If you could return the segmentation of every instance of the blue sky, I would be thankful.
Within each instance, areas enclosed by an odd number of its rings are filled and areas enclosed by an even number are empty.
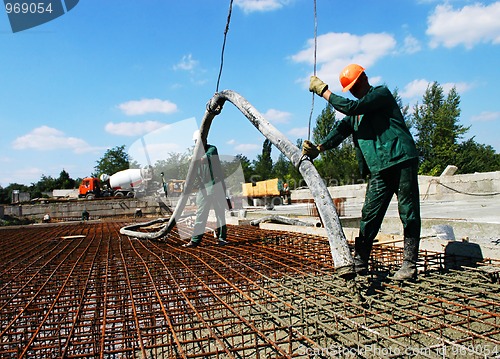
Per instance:
[[[107,148],[123,145],[134,149],[145,137],[148,151],[154,159],[168,157],[168,152],[183,151],[192,145],[191,133],[200,123],[207,103],[215,91],[230,0],[193,0],[177,1],[155,0],[82,0],[75,8],[55,20],[25,31],[12,33],[6,12],[0,12],[0,185],[4,187],[14,182],[28,185],[39,180],[42,175],[57,177],[63,168],[74,178],[88,176]],[[500,1],[471,1],[395,0],[369,1],[317,0],[317,73],[333,90],[339,92],[338,73],[346,65],[353,62],[363,65],[373,85],[385,84],[392,90],[397,87],[404,102],[413,106],[422,96],[430,82],[437,81],[446,90],[455,85],[461,97],[461,125],[472,126],[466,138],[474,136],[477,142],[490,145],[500,152],[500,103],[498,99],[500,27]],[[307,86],[313,70],[314,21],[313,0],[234,0],[219,90],[231,89],[242,95],[294,143],[297,138],[306,138],[311,99]],[[230,155],[242,154],[253,160],[261,151],[264,138],[234,106],[228,103],[212,125],[209,142],[217,145],[221,154]],[[313,121],[327,103],[316,97]]]

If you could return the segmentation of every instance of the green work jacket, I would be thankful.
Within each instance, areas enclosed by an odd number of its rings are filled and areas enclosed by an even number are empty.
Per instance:
[[[205,151],[205,155],[201,157],[199,166],[197,170],[197,178],[198,188],[206,190],[206,194],[213,194],[213,188],[216,184],[220,183],[225,191],[224,177],[221,165],[218,154],[217,148],[213,145],[207,144]]]
[[[376,173],[405,161],[418,157],[418,153],[413,138],[406,125],[398,104],[388,88],[384,86],[371,87],[365,96],[358,100],[351,100],[332,93],[329,98],[329,103],[338,111],[347,115],[337,123],[321,144],[325,150],[337,147],[347,136],[352,135],[360,170],[362,177],[371,173]]]

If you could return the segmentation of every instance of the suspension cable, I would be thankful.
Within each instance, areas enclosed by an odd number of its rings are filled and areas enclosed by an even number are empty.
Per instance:
[[[216,93],[218,93],[219,92],[219,88],[220,80],[222,72],[224,60],[224,54],[227,36],[227,34],[229,30],[229,26],[231,18],[233,1],[234,0],[230,0],[230,2],[228,14],[227,21],[224,33],[224,37],[221,54],[220,68],[217,81],[216,89]]]
[[[314,0],[314,63],[313,70],[314,76],[316,76],[317,58],[317,13],[316,0]],[[314,109],[314,101],[315,95],[316,94],[312,93],[312,101],[308,124],[308,140],[310,140],[311,129],[311,125],[312,117]]]

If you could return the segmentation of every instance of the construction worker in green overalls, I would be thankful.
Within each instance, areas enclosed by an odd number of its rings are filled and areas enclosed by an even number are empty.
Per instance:
[[[303,153],[313,159],[322,152],[336,147],[351,134],[352,136],[362,177],[369,176],[360,225],[359,235],[355,240],[354,264],[357,274],[364,275],[368,273],[368,263],[374,240],[379,230],[388,207],[394,194],[397,196],[399,213],[404,229],[404,250],[402,267],[390,278],[402,281],[416,278],[417,274],[416,264],[419,246],[421,224],[418,179],[418,154],[414,140],[406,125],[398,103],[386,86],[371,86],[364,68],[356,64],[351,64],[344,68],[340,75],[340,82],[344,92],[349,91],[358,100],[352,100],[335,94],[330,91],[327,84],[314,75],[310,80],[310,91],[324,98],[338,111],[346,115],[332,130],[319,145],[304,140]]]
[[[200,244],[204,234],[210,209],[213,208],[216,216],[217,226],[215,233],[217,238],[217,245],[223,245],[227,244],[227,227],[225,221],[225,209],[227,208],[226,189],[222,167],[218,155],[217,147],[203,142],[205,153],[199,160],[196,173],[195,185],[198,190],[196,198],[196,204],[197,208],[195,224],[190,242],[183,245],[183,247],[196,247]],[[200,132],[196,130],[192,137],[195,142],[200,140]]]

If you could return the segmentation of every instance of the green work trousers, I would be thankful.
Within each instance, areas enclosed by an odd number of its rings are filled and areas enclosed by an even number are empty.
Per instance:
[[[216,216],[217,224],[216,234],[218,238],[226,240],[227,234],[227,227],[225,221],[225,209],[227,204],[224,192],[220,189],[217,188],[220,186],[216,186],[208,191],[205,189],[201,189],[198,193],[196,199],[197,210],[196,215],[196,219],[192,236],[191,241],[197,243],[201,242],[204,234],[208,216],[211,208],[213,208]]]
[[[399,215],[403,225],[404,233],[404,238],[420,238],[421,224],[418,179],[418,163],[416,159],[412,159],[372,175],[369,180],[362,212],[362,216],[360,224],[360,236],[366,244],[369,253],[374,239],[379,231],[388,207],[394,194],[397,195]]]

